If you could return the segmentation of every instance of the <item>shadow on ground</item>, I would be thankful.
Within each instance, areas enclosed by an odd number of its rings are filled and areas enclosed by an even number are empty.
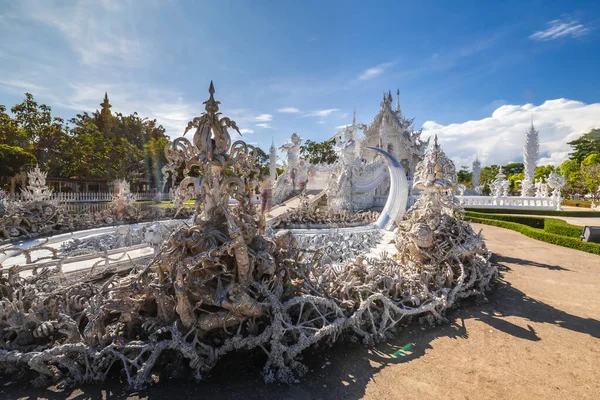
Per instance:
[[[113,399],[126,397],[156,399],[170,398],[177,399],[193,398],[234,399],[358,399],[364,396],[367,385],[380,370],[391,364],[406,363],[419,358],[426,354],[435,339],[444,337],[459,340],[468,339],[469,335],[465,325],[465,320],[474,319],[484,322],[494,329],[524,340],[535,341],[542,340],[528,322],[553,324],[558,327],[600,338],[600,321],[572,315],[530,297],[503,279],[502,273],[510,270],[509,263],[542,266],[523,260],[498,256],[495,260],[501,273],[494,290],[485,302],[468,301],[448,314],[448,323],[433,327],[423,327],[414,323],[405,327],[392,339],[373,348],[366,348],[359,344],[339,344],[326,350],[314,351],[303,360],[310,370],[296,385],[264,384],[261,374],[261,363],[256,359],[243,354],[234,355],[220,363],[207,381],[197,383],[193,380],[181,379],[169,380],[147,390],[139,392],[127,392],[118,382],[110,381],[100,385],[87,385],[74,389],[59,390],[55,388],[45,389],[33,389],[25,383],[14,383],[0,389],[0,398],[34,399],[38,398],[59,399]],[[520,317],[526,321],[527,329],[507,321],[506,317]]]

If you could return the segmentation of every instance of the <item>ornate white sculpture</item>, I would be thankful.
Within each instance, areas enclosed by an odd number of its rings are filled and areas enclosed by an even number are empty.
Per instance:
[[[129,182],[123,179],[118,179],[114,181],[114,193],[112,201],[114,211],[120,221],[121,220],[128,215],[134,214],[136,210],[135,203],[136,203],[136,199],[133,193],[131,193],[130,186]]]
[[[472,185],[474,189],[477,193],[481,193],[480,175],[481,173],[481,163],[478,158],[477,155],[474,161],[473,160],[472,169]]]
[[[562,199],[561,194],[561,190],[565,184],[565,180],[563,176],[552,171],[547,178],[546,181],[549,187],[553,190],[552,197],[556,199],[557,211],[562,209],[560,205]]]
[[[510,181],[506,180],[506,176],[503,172],[502,166],[499,171],[494,180],[491,184],[492,190],[492,194],[496,197],[508,197],[508,190],[510,185]]]
[[[534,195],[534,187],[533,182],[535,175],[535,171],[537,163],[537,159],[539,154],[539,132],[535,129],[532,119],[531,127],[526,133],[523,151],[524,174],[524,178],[521,184],[521,195],[525,197],[530,197]]]
[[[534,182],[534,186],[536,190],[535,195],[535,197],[543,198],[547,198],[548,196],[548,184],[543,181],[543,178],[540,178]]]
[[[20,276],[18,268],[10,268],[8,277],[0,276],[2,287],[0,314],[0,366],[4,377],[32,371],[39,374],[35,383],[46,385],[52,380],[73,383],[105,380],[111,368],[122,367],[129,386],[139,389],[153,380],[151,375],[176,367],[189,367],[198,379],[213,368],[222,357],[237,350],[262,350],[267,354],[263,372],[266,381],[292,382],[307,369],[299,361],[300,354],[310,346],[331,344],[344,337],[372,344],[382,340],[409,317],[432,323],[444,321],[444,312],[462,297],[483,296],[497,270],[487,262],[489,255],[480,236],[473,233],[469,225],[454,216],[459,210],[453,207],[453,167],[436,145],[426,167],[420,169],[425,193],[400,224],[397,239],[398,255],[370,261],[362,257],[336,267],[320,262],[321,250],[305,262],[290,231],[281,231],[271,238],[260,234],[262,220],[251,202],[257,168],[253,148],[241,141],[232,142],[227,130],[238,126],[228,118],[220,116],[212,82],[204,113],[187,126],[196,129],[192,142],[184,137],[174,140],[173,149],[183,155],[188,173],[196,165],[202,174],[201,216],[173,232],[152,261],[147,266],[136,266],[128,275],[116,275],[106,268],[67,285],[62,269],[36,271],[32,276]],[[30,249],[4,248],[23,253],[31,260],[31,253],[47,249],[42,247]],[[230,196],[238,201],[234,208],[227,207]]]
[[[23,198],[27,201],[36,202],[49,201],[52,195],[52,191],[46,184],[47,173],[40,170],[39,165],[37,163],[35,168],[27,173],[28,179],[28,184],[26,189],[22,189]]]
[[[280,151],[287,153],[287,163],[285,172],[277,178],[273,191],[273,204],[279,204],[286,200],[294,194],[304,189],[303,185],[307,182],[309,165],[304,159],[298,158],[302,140],[296,133],[293,133],[290,140],[280,147]]]

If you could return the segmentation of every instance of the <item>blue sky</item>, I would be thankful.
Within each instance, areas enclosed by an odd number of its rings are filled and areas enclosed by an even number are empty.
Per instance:
[[[25,91],[51,106],[56,114],[67,118],[83,110],[95,110],[107,90],[115,111],[133,112],[159,120],[172,138],[181,134],[187,121],[201,113],[210,79],[214,81],[223,112],[237,121],[247,141],[268,148],[273,137],[278,145],[294,132],[307,139],[322,140],[331,137],[339,126],[350,123],[355,108],[359,122],[369,123],[378,111],[383,91],[400,89],[403,114],[415,118],[416,128],[424,127],[424,136],[437,132],[444,147],[457,163],[465,164],[477,154],[487,163],[520,160],[523,132],[533,116],[540,133],[541,162],[560,162],[569,153],[565,142],[600,124],[600,29],[600,1],[436,1],[407,2],[395,1],[182,1],[168,0],[110,1],[0,1],[0,104],[11,106],[21,100]]]

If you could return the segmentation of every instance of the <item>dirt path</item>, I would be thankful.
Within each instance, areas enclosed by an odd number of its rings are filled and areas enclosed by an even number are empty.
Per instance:
[[[367,349],[360,345],[341,344],[332,349],[306,357],[305,362],[311,370],[297,385],[266,385],[262,382],[259,365],[243,356],[223,363],[208,381],[198,384],[191,381],[172,381],[144,392],[132,394],[133,398],[273,399],[468,399],[491,398],[518,399],[593,399],[600,391],[600,256],[563,248],[534,240],[509,230],[475,224],[476,229],[482,229],[503,275],[487,304],[468,304],[448,315],[449,324],[423,330],[418,326],[409,326],[393,340],[374,349]],[[2,387],[0,382],[0,399],[69,398],[124,398],[127,394],[115,383],[64,391],[34,390],[24,384]],[[391,354],[409,343],[412,348],[395,359]]]

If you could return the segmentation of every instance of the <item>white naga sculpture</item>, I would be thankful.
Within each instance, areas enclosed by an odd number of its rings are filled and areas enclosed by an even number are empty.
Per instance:
[[[524,178],[521,184],[521,195],[524,197],[530,197],[535,195],[535,187],[533,183],[537,161],[537,158],[539,154],[539,132],[535,129],[532,119],[531,127],[526,133],[523,151],[524,174]]]
[[[34,202],[49,201],[52,195],[52,191],[46,184],[47,173],[40,170],[39,165],[36,164],[35,168],[27,173],[28,181],[27,188],[22,190],[22,195],[26,201]]]

